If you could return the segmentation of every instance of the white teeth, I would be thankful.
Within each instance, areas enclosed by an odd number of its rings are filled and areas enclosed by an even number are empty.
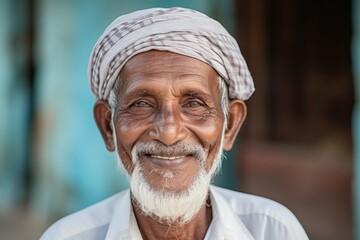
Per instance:
[[[167,160],[173,160],[181,158],[183,158],[186,156],[163,156],[155,155],[151,155],[152,158],[155,158]]]

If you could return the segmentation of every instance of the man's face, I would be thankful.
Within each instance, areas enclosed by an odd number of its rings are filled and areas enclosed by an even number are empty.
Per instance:
[[[183,147],[176,148],[176,146],[196,145],[201,147],[204,153],[204,161],[203,165],[206,171],[209,171],[220,148],[224,118],[220,103],[221,99],[218,84],[218,75],[210,66],[198,60],[174,53],[157,51],[149,51],[135,56],[126,63],[120,74],[120,79],[118,95],[118,107],[114,116],[118,152],[124,166],[130,175],[134,169],[134,160],[132,156],[133,147],[137,144],[158,144],[160,150],[153,153],[148,151],[140,153],[137,160],[141,168],[143,176],[151,188],[174,192],[182,191],[191,185],[198,173],[200,167],[199,158],[190,152],[183,151]]]

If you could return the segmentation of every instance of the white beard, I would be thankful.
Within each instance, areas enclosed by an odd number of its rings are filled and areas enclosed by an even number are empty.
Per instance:
[[[144,176],[140,162],[138,159],[138,151],[141,151],[134,145],[132,152],[132,160],[134,165],[134,169],[130,177],[130,187],[132,195],[144,215],[149,216],[161,223],[172,225],[176,220],[179,225],[185,224],[195,217],[205,203],[208,196],[209,187],[213,177],[217,174],[221,167],[222,160],[223,146],[224,130],[223,132],[220,145],[212,166],[207,173],[203,164],[207,161],[206,154],[199,161],[199,168],[197,176],[195,176],[193,182],[184,190],[180,192],[175,192],[162,189],[156,189],[150,185]],[[164,179],[173,177],[173,175],[170,171],[163,174]],[[119,159],[119,164],[124,170],[119,154],[117,154]],[[117,146],[116,141],[115,142],[115,146]]]
[[[181,192],[172,192],[161,190],[156,190],[151,187],[145,179],[140,167],[137,166],[133,172],[130,183],[131,193],[138,204],[143,214],[151,217],[155,219],[159,222],[171,225],[177,220],[180,225],[187,223],[197,214],[205,202],[208,195],[210,180],[206,173],[201,169],[198,175],[190,186],[185,190]]]

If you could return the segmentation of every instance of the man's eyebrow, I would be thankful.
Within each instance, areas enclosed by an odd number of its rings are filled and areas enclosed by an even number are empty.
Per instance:
[[[205,95],[204,93],[200,93],[195,91],[185,91],[184,94],[190,96],[195,97]]]
[[[155,92],[144,89],[135,89],[131,91],[125,95],[123,99],[124,101],[128,101],[133,98],[141,97],[154,96],[155,94]]]
[[[181,93],[185,96],[197,98],[200,98],[206,101],[207,100],[211,99],[211,94],[203,91],[186,90]]]
[[[135,90],[133,94],[133,95],[138,96],[143,96],[152,95],[151,92],[151,91],[143,89],[141,90]]]

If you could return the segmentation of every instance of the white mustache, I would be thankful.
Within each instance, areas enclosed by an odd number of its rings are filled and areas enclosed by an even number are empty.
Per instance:
[[[166,157],[168,158],[180,156],[188,156],[190,155],[196,158],[200,163],[204,163],[206,160],[206,152],[202,146],[198,144],[187,144],[179,142],[170,146],[165,145],[159,142],[139,142],[134,145],[132,150],[133,162],[141,155],[153,155]]]

